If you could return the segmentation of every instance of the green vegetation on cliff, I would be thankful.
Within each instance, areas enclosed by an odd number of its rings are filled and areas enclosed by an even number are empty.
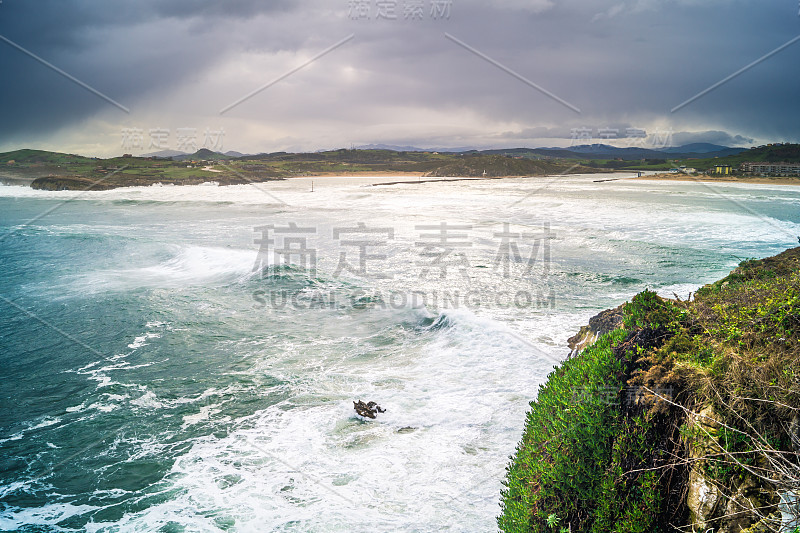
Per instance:
[[[759,531],[793,531],[799,524],[786,523],[791,512],[780,513],[780,500],[800,490],[800,247],[766,260],[744,262],[726,278],[699,290],[692,302],[665,300],[646,290],[623,307],[624,323],[555,369],[531,406],[523,436],[508,470],[498,525],[505,532],[643,532],[708,530],[737,533],[751,527]]]

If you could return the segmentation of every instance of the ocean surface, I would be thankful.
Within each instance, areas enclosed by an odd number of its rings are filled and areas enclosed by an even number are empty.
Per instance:
[[[627,180],[596,183],[597,175],[371,186],[380,179],[321,178],[299,179],[257,185],[131,188],[100,192],[49,192],[0,185],[0,531],[213,532],[495,531],[503,471],[521,436],[526,410],[552,367],[568,355],[566,339],[598,311],[619,305],[644,288],[685,298],[703,284],[722,277],[744,259],[771,256],[799,243],[800,187]],[[386,411],[373,420],[356,416],[354,400],[375,401]]]

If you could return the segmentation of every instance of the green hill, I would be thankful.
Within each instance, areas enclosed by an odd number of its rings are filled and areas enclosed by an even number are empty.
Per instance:
[[[205,148],[201,148],[192,154],[173,156],[171,159],[178,161],[194,160],[195,161],[208,161],[213,160],[218,161],[222,161],[234,159],[235,158],[221,153],[215,152]]]
[[[700,171],[707,171],[717,165],[730,165],[736,171],[743,162],[800,162],[800,144],[781,144],[779,145],[763,146],[745,150],[733,155],[718,156],[719,152],[715,154],[694,154],[690,157],[685,154],[672,154],[664,152],[658,158],[632,159],[593,159],[587,158],[582,161],[584,165],[594,168],[602,168],[624,170],[665,170],[683,165],[694,168]]]
[[[512,176],[538,176],[558,174],[566,172],[571,173],[597,172],[597,170],[578,165],[573,162],[554,160],[539,160],[523,158],[517,158],[499,155],[463,155],[428,172],[425,176],[440,177],[456,176],[473,177],[485,176],[489,177]]]
[[[800,162],[800,145],[796,144],[783,144],[779,145],[764,146],[753,148],[741,154],[746,160],[751,161],[780,162],[782,161],[789,162]]]
[[[164,159],[145,157],[117,157],[102,159],[35,150],[21,150],[0,154],[0,164],[4,178],[23,178],[35,188],[55,190],[72,189],[104,189],[126,186],[144,186],[157,183],[192,185],[212,181],[225,185],[301,176],[371,173],[381,174],[408,173],[431,176],[457,176],[472,177],[485,175],[489,177],[508,176],[535,176],[584,172],[603,172],[577,165],[572,161],[554,159],[538,160],[508,155],[441,153],[426,151],[406,152],[381,149],[335,150],[311,153],[291,153],[281,152],[251,156],[233,157],[213,152],[207,149],[201,149],[193,154]]]
[[[7,163],[11,161],[28,164],[38,163],[53,164],[57,165],[60,164],[86,163],[93,160],[83,156],[53,152],[40,150],[24,149],[9,152],[0,153],[0,163]]]
[[[671,165],[675,165],[684,164],[702,171],[710,169],[717,165],[730,165],[734,170],[738,170],[741,164],[745,162],[786,162],[791,163],[800,162],[800,145],[796,144],[781,144],[779,145],[771,145],[752,148],[736,154],[723,157],[718,157],[694,159],[681,159],[669,161]]]

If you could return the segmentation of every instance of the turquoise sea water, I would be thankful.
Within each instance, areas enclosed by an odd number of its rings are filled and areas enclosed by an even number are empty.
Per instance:
[[[521,435],[527,405],[553,365],[567,355],[565,340],[593,315],[647,288],[685,298],[701,284],[720,278],[745,258],[770,256],[796,244],[800,229],[800,189],[784,186],[618,181],[595,184],[590,176],[367,187],[367,180],[316,180],[312,194],[305,179],[251,186],[148,187],[89,193],[33,191],[23,187],[0,187],[0,369],[0,530],[19,531],[494,531],[504,467]],[[375,420],[358,419],[351,406],[356,399],[374,400],[387,410]],[[294,264],[275,264],[275,249],[295,247]]]

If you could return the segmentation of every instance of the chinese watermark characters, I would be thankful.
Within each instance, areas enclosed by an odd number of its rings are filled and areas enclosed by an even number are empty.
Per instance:
[[[152,128],[146,129],[135,127],[122,128],[121,137],[121,147],[127,151],[134,151],[155,150],[159,151],[168,150],[173,147],[177,150],[189,153],[195,152],[200,148],[205,148],[218,153],[223,150],[224,129],[213,130],[207,127],[201,134],[196,128],[176,128],[175,133],[175,145],[170,145],[171,130],[166,128]],[[202,144],[198,141],[202,134]]]
[[[550,242],[555,236],[546,222],[541,232],[520,229],[504,222],[499,231],[484,231],[483,235],[475,235],[471,225],[444,222],[414,226],[415,238],[405,238],[408,248],[403,250],[395,243],[396,233],[394,228],[370,225],[363,222],[327,229],[323,231],[294,222],[280,224],[267,224],[256,227],[258,251],[251,271],[265,279],[272,279],[288,268],[316,279],[319,270],[325,278],[347,278],[344,286],[353,286],[353,277],[365,280],[399,280],[409,282],[410,291],[393,290],[372,300],[372,305],[388,302],[399,305],[433,302],[447,306],[489,304],[499,307],[555,307],[555,294],[548,282],[551,257]],[[257,301],[264,306],[268,300],[274,305],[295,298],[290,291],[258,291]],[[480,263],[493,263],[493,269],[481,277],[468,254],[474,249],[474,239],[484,245],[473,255],[478,255]],[[455,277],[460,280],[455,289],[423,283]],[[334,299],[325,294],[326,306],[334,305]],[[387,264],[390,255],[402,259]],[[415,290],[422,286],[430,287],[428,292]],[[517,279],[518,283],[509,284],[503,280]],[[320,249],[325,250],[329,257],[321,257]],[[291,303],[301,305],[302,299]],[[480,268],[490,268],[485,264],[481,264]],[[479,290],[478,283],[485,289]]]
[[[442,20],[449,20],[452,12],[453,0],[348,0],[348,19],[353,20],[421,21],[426,19],[435,21]]]
[[[595,140],[606,141],[620,139],[626,139],[629,146],[634,147],[648,148],[655,150],[663,149],[672,146],[673,142],[673,132],[671,129],[667,130],[656,130],[649,134],[644,129],[636,128],[615,128],[605,127],[593,129],[586,127],[580,127],[570,129],[571,146],[575,146],[590,143]]]

